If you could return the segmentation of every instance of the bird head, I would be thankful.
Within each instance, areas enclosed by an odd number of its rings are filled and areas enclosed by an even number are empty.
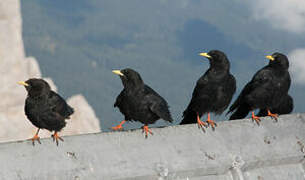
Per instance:
[[[144,83],[139,73],[132,69],[128,68],[121,70],[113,70],[112,72],[120,76],[120,77],[125,88],[134,88],[139,87],[143,85],[144,85]]]
[[[274,66],[278,66],[286,70],[289,68],[289,62],[287,56],[281,53],[277,52],[276,52],[271,55],[266,56],[266,58],[270,60],[269,65]]]
[[[212,68],[219,68],[229,70],[230,66],[230,64],[228,60],[226,55],[221,51],[217,50],[212,50],[207,53],[201,53],[198,55],[206,57],[210,62],[211,69]]]
[[[33,79],[29,79],[26,81],[19,81],[18,84],[23,85],[26,89],[30,97],[36,97],[45,95],[49,93],[51,89],[48,83],[42,79],[32,78]]]

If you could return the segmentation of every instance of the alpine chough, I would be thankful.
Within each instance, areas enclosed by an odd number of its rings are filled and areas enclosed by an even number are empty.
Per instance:
[[[204,128],[202,127],[208,125],[200,120],[201,116],[207,113],[207,123],[212,126],[213,130],[215,129],[216,123],[210,119],[210,112],[214,113],[217,115],[221,114],[228,106],[236,89],[236,81],[234,77],[230,72],[230,63],[226,55],[222,52],[218,50],[213,50],[207,53],[201,53],[198,55],[208,58],[210,64],[210,68],[206,71],[204,75],[200,77],[196,84],[195,88],[193,92],[191,100],[185,111],[183,113],[183,119],[180,124],[184,124],[197,123],[199,128]]]
[[[255,74],[252,79],[243,89],[238,97],[230,108],[228,113],[233,113],[230,118],[230,120],[243,118],[247,115],[249,111],[252,111],[252,119],[256,121],[259,126],[260,118],[254,114],[254,109],[264,109],[267,111],[267,115],[277,120],[278,114],[272,113],[271,109],[274,107],[278,107],[281,102],[281,97],[286,96],[288,92],[291,82],[290,75],[288,71],[289,65],[288,58],[283,54],[277,52],[271,55],[265,57],[270,60],[268,65],[264,67]]]
[[[35,127],[39,128],[33,138],[31,138],[33,145],[36,139],[40,144],[40,138],[38,135],[40,129],[46,129],[50,131],[55,133],[51,136],[58,146],[58,139],[62,141],[64,140],[57,134],[61,129],[65,127],[66,124],[65,119],[69,119],[69,117],[74,111],[66,102],[62,97],[53,91],[51,89],[48,83],[42,79],[33,78],[26,81],[21,81],[17,83],[24,86],[28,93],[27,97],[25,101],[25,113],[27,117]]]
[[[173,121],[171,116],[167,102],[156,92],[154,90],[144,83],[139,73],[132,69],[128,68],[121,70],[113,70],[112,72],[120,76],[124,88],[118,96],[114,104],[114,107],[118,107],[121,113],[125,116],[125,120],[121,122],[118,126],[111,128],[114,130],[119,130],[123,128],[122,125],[127,121],[138,121],[144,124],[143,128],[143,132],[145,132],[145,136],[147,139],[148,133],[153,134],[151,130],[148,128],[148,124],[152,124],[161,118],[167,121],[171,122]]]

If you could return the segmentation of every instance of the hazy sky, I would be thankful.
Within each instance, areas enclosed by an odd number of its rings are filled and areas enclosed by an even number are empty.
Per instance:
[[[290,60],[293,83],[290,92],[295,101],[295,112],[304,112],[305,62],[305,3],[298,0],[271,0],[267,1],[263,0],[248,1],[236,0],[229,1],[223,0],[180,0],[172,1],[164,0],[146,1],[140,0],[118,1],[94,0],[27,0],[22,2],[23,24],[23,32],[27,55],[36,57],[41,67],[43,75],[52,77],[57,85],[60,93],[67,97],[77,93],[84,94],[100,119],[104,130],[119,123],[123,117],[118,110],[113,108],[113,104],[122,87],[120,79],[111,73],[112,69],[124,68],[129,67],[138,71],[146,83],[158,92],[167,100],[176,123],[180,122],[182,112],[188,103],[196,81],[205,71],[209,65],[207,60],[198,56],[198,53],[215,49],[224,50],[231,62],[231,71],[235,76],[238,82],[238,91],[233,98],[235,99],[241,89],[256,71],[268,63],[264,56],[277,51],[287,54]],[[139,125],[130,123],[127,127],[139,127]],[[227,119],[228,117],[220,116],[217,120]]]

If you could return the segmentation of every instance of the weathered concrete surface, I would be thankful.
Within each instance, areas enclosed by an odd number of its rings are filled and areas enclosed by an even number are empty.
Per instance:
[[[264,118],[260,127],[248,119],[219,123],[215,132],[208,128],[205,134],[194,125],[176,126],[152,129],[155,134],[145,139],[142,134],[141,130],[83,135],[64,137],[65,141],[57,147],[50,138],[42,140],[42,144],[34,147],[27,141],[0,144],[0,179],[87,179],[133,179],[140,180],[161,179],[218,180],[298,180],[305,179],[304,169],[305,119],[305,114],[280,116],[278,124],[269,118]]]

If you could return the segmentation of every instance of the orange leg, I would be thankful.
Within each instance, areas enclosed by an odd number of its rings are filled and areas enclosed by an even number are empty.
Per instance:
[[[271,118],[276,120],[277,122],[278,118],[278,114],[274,114],[272,113],[268,110],[267,109],[268,113],[268,116],[272,117]]]
[[[252,120],[255,120],[258,125],[260,125],[260,121],[261,121],[259,117],[257,115],[256,117],[253,110],[252,113]]]
[[[152,131],[148,128],[148,125],[145,125],[141,128],[143,128],[143,134],[145,131],[145,138],[149,137],[148,136],[148,132],[149,133],[152,135],[153,135]]]
[[[56,145],[58,146],[58,139],[62,141],[64,141],[58,134],[55,130],[55,133],[52,135],[53,141],[56,141]]]
[[[205,127],[207,127],[207,124],[206,123],[201,121],[198,113],[197,114],[197,123],[199,130],[200,128],[204,131],[205,131],[204,128]]]
[[[120,124],[114,127],[111,128],[114,130],[122,130],[123,129],[122,125],[127,121],[123,120]]]
[[[217,125],[214,121],[210,119],[210,113],[208,113],[208,117],[206,122],[210,125],[211,125],[212,129],[215,130],[215,128]]]
[[[35,144],[35,140],[37,140],[39,144],[41,144],[40,139],[40,137],[38,135],[40,129],[39,127],[36,133],[33,138],[31,138],[32,143],[33,147]]]

